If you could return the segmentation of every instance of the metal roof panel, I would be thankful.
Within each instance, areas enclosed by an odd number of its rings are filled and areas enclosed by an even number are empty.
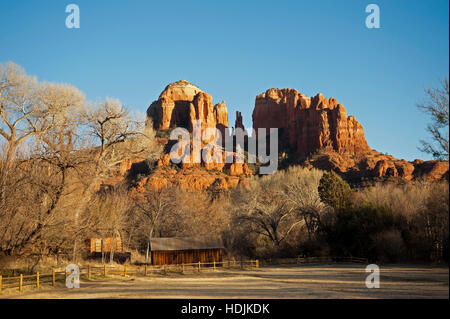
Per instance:
[[[152,238],[150,242],[150,247],[152,251],[160,251],[183,250],[208,249],[216,249],[223,248],[222,240],[219,238],[187,238],[189,237],[179,238],[174,237],[172,238]]]

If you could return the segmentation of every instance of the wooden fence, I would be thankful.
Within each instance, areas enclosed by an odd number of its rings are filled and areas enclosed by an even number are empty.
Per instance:
[[[50,283],[54,288],[56,285],[56,281],[62,279],[61,276],[65,279],[68,274],[63,271],[61,272],[57,272],[53,269],[51,274],[41,274],[38,272],[32,275],[25,275],[21,274],[18,276],[14,276],[4,277],[0,274],[0,294],[4,288],[19,288],[19,291],[22,292],[24,286],[34,286],[37,288],[39,288],[41,284],[45,284]]]
[[[228,269],[237,268],[242,269],[255,268],[259,268],[259,260],[237,261],[232,261],[212,262],[200,263],[160,265],[161,266],[145,265],[138,266],[130,265],[119,266],[111,265],[94,266],[88,265],[84,267],[79,267],[80,277],[83,275],[90,281],[94,276],[103,277],[110,275],[116,275],[126,277],[130,275],[134,275],[151,276],[159,273],[164,275],[170,272],[178,273],[195,272],[206,272],[204,271],[214,272],[220,269]],[[35,274],[4,277],[0,274],[0,294],[4,288],[18,288],[19,292],[23,292],[23,286],[33,286],[38,288],[43,284],[50,284],[54,289],[56,286],[56,282],[60,280],[65,280],[70,273],[63,271],[57,271],[53,270],[48,274],[41,274],[38,272]]]

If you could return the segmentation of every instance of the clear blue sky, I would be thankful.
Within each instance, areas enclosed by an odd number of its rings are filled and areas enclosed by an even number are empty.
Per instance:
[[[236,109],[242,111],[246,127],[251,127],[251,117],[255,96],[269,88],[295,88],[304,94],[311,95],[321,92],[327,97],[333,96],[363,125],[369,145],[376,150],[409,160],[429,157],[417,151],[419,140],[427,136],[425,131],[428,120],[414,105],[424,97],[423,88],[437,85],[439,79],[448,75],[449,65],[449,0],[419,1],[415,0],[281,1],[196,1],[118,1],[82,0],[62,1],[0,0],[0,62],[13,61],[23,66],[28,73],[37,75],[40,80],[66,82],[79,87],[91,100],[102,99],[107,96],[118,98],[133,109],[144,112],[168,83],[181,79],[188,80],[212,95],[215,103],[225,100],[228,107],[230,124],[234,125]],[[366,29],[365,24],[365,7],[372,2],[378,4],[381,11],[381,29]],[[79,4],[81,14],[81,29],[67,29],[65,25],[65,6],[71,3]]]

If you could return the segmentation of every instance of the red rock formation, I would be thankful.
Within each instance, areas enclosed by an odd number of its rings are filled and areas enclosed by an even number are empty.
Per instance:
[[[220,148],[221,152],[215,152],[212,150],[206,154],[206,163],[202,157],[200,163],[196,163],[194,160],[193,151],[193,145],[190,143],[189,148],[184,147],[179,148],[179,154],[180,158],[186,157],[186,161],[183,160],[178,166],[182,169],[197,168],[203,167],[208,170],[212,170],[220,172],[225,172],[233,176],[252,176],[253,172],[249,168],[245,162],[239,162],[237,159],[237,153],[226,151],[222,148]],[[157,167],[163,168],[171,165],[171,161],[170,154],[165,154],[157,161]],[[183,151],[188,149],[191,151],[189,155],[183,153]],[[227,159],[232,159],[232,163],[227,163]]]
[[[436,180],[449,177],[449,161],[440,161],[436,160],[426,161],[419,161],[417,160],[413,162],[415,168],[413,174],[415,178],[424,178],[430,180]]]
[[[279,150],[287,149],[294,150],[299,159],[310,155],[302,164],[307,166],[327,170],[333,170],[352,177],[400,177],[407,180],[418,178],[424,178],[430,180],[437,180],[448,176],[449,166],[448,161],[420,161],[408,162],[370,149],[365,139],[362,125],[352,116],[348,116],[343,105],[338,103],[335,98],[325,99],[321,93],[312,98],[306,96],[293,89],[270,89],[256,97],[255,106],[253,113],[253,126],[255,130],[259,128],[279,128]]]
[[[281,148],[286,147],[296,150],[299,156],[305,156],[319,149],[333,150],[342,153],[348,153],[353,154],[369,152],[370,150],[365,139],[363,129],[353,116],[347,117],[346,111],[343,105],[338,103],[334,98],[326,99],[321,93],[312,98],[306,96],[293,89],[270,89],[256,97],[255,106],[253,113],[253,127],[257,132],[257,128],[279,128],[279,140]]]
[[[148,119],[152,120],[154,128],[158,130],[165,130],[175,127],[183,127],[189,129],[192,133],[193,123],[194,120],[201,120],[202,129],[209,127],[212,128],[219,128],[222,132],[228,127],[227,110],[224,101],[215,105],[212,104],[212,97],[208,94],[202,91],[197,87],[184,80],[181,80],[176,82],[169,84],[160,95],[157,101],[153,102],[147,110]]]
[[[138,184],[133,191],[138,193],[143,192],[147,189],[158,189],[166,187],[170,185],[176,185],[182,189],[191,190],[206,190],[215,183],[220,189],[225,189],[234,188],[241,184],[244,180],[237,176],[230,176],[220,172],[214,172],[214,173],[193,167],[194,168],[183,169],[179,170],[159,168],[151,175],[140,180]]]
[[[237,111],[236,112],[235,129],[240,128],[243,130],[245,130],[243,123],[243,120],[241,112]]]
[[[413,162],[397,159],[392,156],[377,152],[372,150],[371,152],[362,155],[356,156],[350,154],[340,153],[333,151],[323,151],[312,156],[302,163],[304,166],[318,168],[324,170],[332,170],[347,176],[351,179],[355,178],[359,179],[363,177],[368,178],[375,178],[398,177],[409,181],[422,178],[431,181],[439,180],[448,176],[449,164],[447,161],[423,161],[417,160]]]

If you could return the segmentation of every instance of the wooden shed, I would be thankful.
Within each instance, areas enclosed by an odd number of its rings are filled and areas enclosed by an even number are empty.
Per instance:
[[[185,264],[201,262],[221,262],[222,260],[223,247],[221,239],[215,238],[153,238],[150,243],[152,265],[177,264]]]
[[[110,237],[106,238],[90,238],[90,253],[99,253],[104,252],[106,253],[111,251],[116,252],[122,252],[123,250],[122,242],[120,237],[112,238],[113,237]]]
[[[124,263],[131,260],[131,252],[124,251],[123,244],[119,234],[117,237],[97,238],[91,238],[86,241],[87,246],[89,254],[86,256],[90,259],[97,259],[103,262],[110,260],[111,253],[114,261],[120,263]]]

